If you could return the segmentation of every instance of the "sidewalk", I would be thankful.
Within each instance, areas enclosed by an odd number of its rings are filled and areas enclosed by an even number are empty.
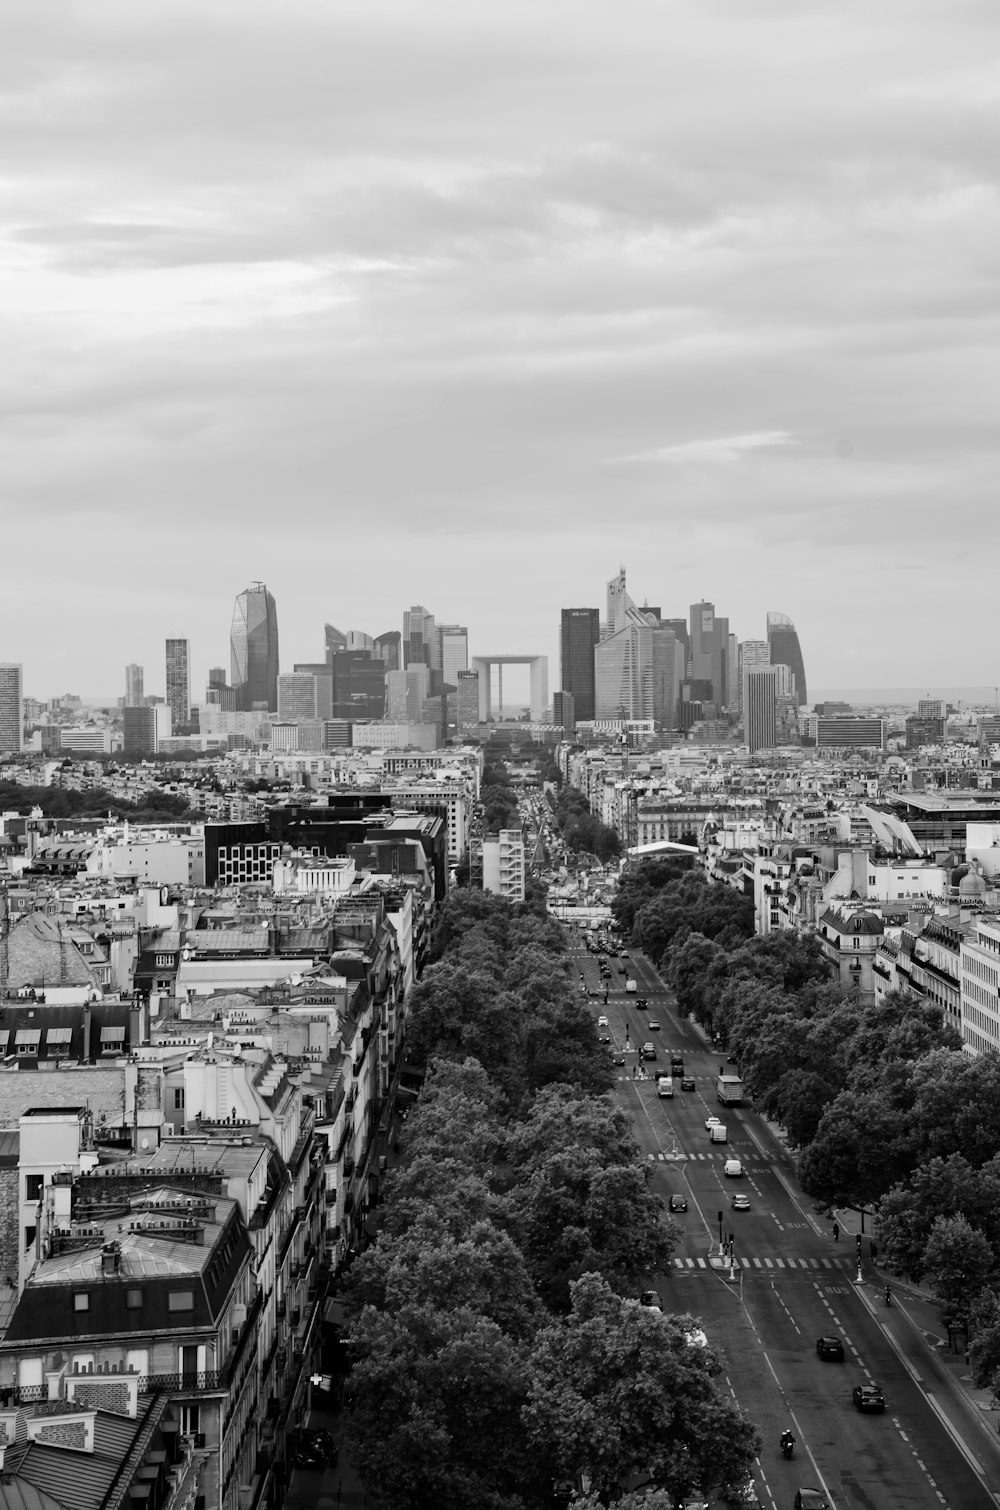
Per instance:
[[[338,1450],[337,1465],[320,1471],[298,1469],[293,1472],[291,1482],[283,1502],[283,1510],[333,1510],[378,1510],[379,1500],[367,1492],[347,1456],[345,1448],[345,1416],[343,1411],[315,1406],[308,1411],[306,1424],[308,1429],[327,1429],[333,1434]]]

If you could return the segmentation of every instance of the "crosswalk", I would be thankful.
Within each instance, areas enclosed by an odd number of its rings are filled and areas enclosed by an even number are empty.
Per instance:
[[[735,1267],[747,1270],[775,1271],[788,1270],[844,1270],[853,1266],[850,1260],[844,1259],[777,1257],[773,1258],[745,1257],[737,1256],[734,1261]],[[703,1257],[673,1257],[674,1268],[683,1271],[704,1270],[716,1267]],[[729,1265],[729,1258],[724,1262]]]
[[[647,1158],[651,1161],[675,1162],[679,1159],[690,1161],[702,1160],[719,1162],[734,1157],[728,1145],[715,1145],[712,1152],[684,1152],[672,1153],[668,1152],[648,1153]],[[737,1156],[746,1169],[764,1169],[772,1167],[773,1161],[748,1156],[742,1148]]]

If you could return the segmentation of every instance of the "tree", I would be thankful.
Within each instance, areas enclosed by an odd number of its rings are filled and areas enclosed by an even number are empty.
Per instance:
[[[800,1183],[807,1192],[830,1203],[858,1206],[877,1202],[890,1187],[906,1177],[914,1165],[914,1137],[906,1112],[875,1093],[842,1092],[824,1110],[813,1141],[800,1157],[798,1169]]]
[[[973,1301],[969,1309],[968,1324],[973,1381],[976,1388],[991,1387],[995,1395],[1000,1385],[1000,1299],[994,1289],[985,1287]]]
[[[706,989],[710,968],[723,953],[718,944],[699,932],[689,932],[668,957],[666,973],[682,1013],[692,1015],[699,1021],[712,1025],[712,1012],[711,999],[706,999]]]
[[[716,1383],[722,1366],[713,1349],[692,1344],[697,1325],[690,1316],[670,1316],[617,1297],[600,1277],[589,1273],[571,1286],[571,1313],[541,1330],[530,1355],[528,1392],[522,1415],[528,1448],[548,1467],[547,1479],[572,1478],[585,1470],[597,1497],[605,1503],[639,1478],[678,1497],[697,1486],[731,1488],[747,1479],[760,1441],[754,1428]]]
[[[985,1236],[968,1222],[962,1212],[952,1217],[936,1217],[923,1256],[924,1270],[930,1284],[942,1322],[948,1327],[967,1326],[971,1303],[986,1286],[995,1268],[993,1252]]]
[[[962,1154],[953,1154],[948,1159],[934,1158],[918,1166],[907,1179],[891,1188],[881,1202],[879,1217],[879,1240],[885,1263],[919,1283],[925,1271],[925,1252],[934,1222],[940,1217],[952,1217],[961,1211],[975,1227],[984,1232],[994,1252],[1000,1252],[1000,1157],[976,1170]]]
[[[368,1305],[349,1326],[348,1345],[354,1361],[347,1385],[348,1437],[352,1458],[366,1483],[391,1510],[466,1510],[471,1504],[493,1510],[522,1510],[524,1488],[534,1480],[535,1468],[522,1445],[521,1414],[526,1399],[528,1362],[523,1348],[491,1320],[465,1307],[435,1308],[425,1304],[390,1313]]]

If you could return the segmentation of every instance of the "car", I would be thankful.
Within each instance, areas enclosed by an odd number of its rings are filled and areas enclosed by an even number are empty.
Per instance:
[[[655,1046],[652,1042],[647,1041],[643,1044],[641,1053],[644,1060],[657,1060],[657,1052]]]
[[[601,1032],[598,1036],[598,1041],[602,1044],[611,1044],[611,1035],[607,1032]]]
[[[688,1211],[688,1203],[686,1198],[682,1195],[674,1193],[669,1197],[669,1211],[672,1213],[683,1213]]]
[[[626,1056],[624,1050],[615,1050],[612,1055],[612,1061],[614,1065],[624,1066],[626,1062]]]
[[[852,1391],[852,1400],[857,1410],[861,1412],[885,1413],[885,1399],[881,1387],[875,1384],[855,1385]]]
[[[813,1487],[804,1486],[797,1489],[794,1501],[794,1510],[830,1510],[830,1501],[822,1491]]]
[[[695,1077],[688,1075],[684,1075],[681,1080],[681,1087],[682,1091],[694,1091],[696,1087]]]
[[[725,1160],[723,1172],[725,1177],[739,1179],[743,1177],[743,1169],[741,1160],[737,1157],[730,1157]]]
[[[598,1017],[597,1024],[599,1028],[605,1028],[609,1026],[609,1021],[606,1015],[603,1014]]]
[[[660,1027],[659,1021],[655,1020],[649,1020],[647,1025],[649,1031],[659,1031]]]
[[[845,1357],[843,1343],[839,1338],[825,1335],[817,1339],[816,1346],[816,1352],[818,1357],[823,1360],[843,1362]]]
[[[659,1295],[655,1290],[650,1289],[642,1292],[640,1296],[640,1304],[645,1307],[663,1310],[662,1300]]]
[[[732,1209],[744,1211],[750,1209],[751,1205],[749,1198],[744,1194],[741,1193],[732,1195],[730,1203]]]
[[[639,997],[635,1003],[637,1010],[646,1010],[648,1007],[648,1003],[647,999]]]
[[[721,1119],[711,1114],[706,1120],[704,1124],[706,1130],[710,1131],[713,1127],[722,1125]]]

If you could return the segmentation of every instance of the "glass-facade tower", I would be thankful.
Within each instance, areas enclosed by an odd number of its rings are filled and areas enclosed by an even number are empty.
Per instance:
[[[237,707],[243,711],[260,710],[277,711],[277,683],[279,663],[277,618],[275,600],[263,583],[255,583],[236,596],[231,635],[231,684],[236,693]]]
[[[789,667],[795,679],[795,696],[800,707],[808,703],[806,678],[802,654],[797,633],[793,622],[786,614],[770,610],[767,615],[767,636],[770,649],[770,660],[772,665],[784,665]]]
[[[589,721],[595,718],[595,649],[600,637],[600,616],[597,608],[566,608],[561,611],[560,640],[560,689],[572,694],[574,716],[579,721]]]
[[[190,648],[188,639],[166,639],[165,651],[166,665],[166,702],[171,711],[172,730],[175,732],[190,723]]]

